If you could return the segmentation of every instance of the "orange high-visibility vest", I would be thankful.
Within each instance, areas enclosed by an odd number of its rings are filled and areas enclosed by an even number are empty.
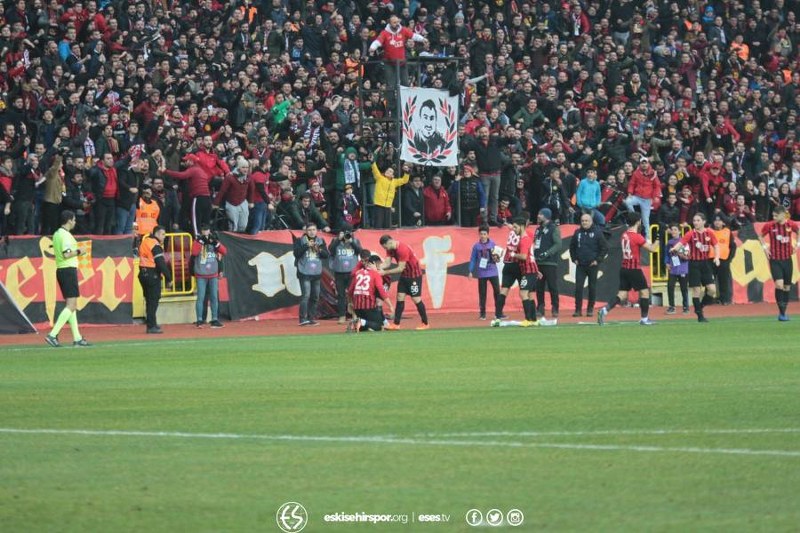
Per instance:
[[[152,200],[149,204],[139,197],[135,218],[137,226],[136,234],[141,236],[150,234],[158,223],[158,219],[160,212],[160,206],[156,200]]]
[[[140,268],[156,268],[154,253],[153,255],[153,248],[161,244],[153,235],[147,235],[142,240],[139,250]]]
[[[713,230],[718,242],[720,253],[720,260],[724,261],[728,259],[730,255],[730,246],[732,235],[731,230],[726,227],[719,230]],[[710,249],[710,258],[714,259],[714,250],[712,246]]]

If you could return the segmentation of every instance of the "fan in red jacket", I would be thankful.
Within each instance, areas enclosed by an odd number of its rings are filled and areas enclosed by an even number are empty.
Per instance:
[[[394,88],[397,84],[396,71],[396,64],[400,69],[400,81],[404,86],[408,86],[408,72],[406,62],[406,43],[409,39],[418,42],[428,43],[426,38],[410,29],[401,26],[399,17],[392,15],[386,27],[370,45],[369,51],[372,55],[379,47],[384,49],[384,59],[388,64],[385,70],[387,77],[387,85]]]
[[[639,161],[639,166],[633,173],[628,185],[628,196],[625,201],[625,203],[629,211],[633,211],[636,206],[640,206],[643,228],[646,235],[649,231],[650,225],[650,213],[654,206],[654,202],[660,201],[661,195],[661,183],[655,171],[651,166],[647,158],[642,157]]]
[[[424,213],[426,225],[442,225],[451,223],[452,217],[452,209],[448,193],[442,186],[442,180],[440,175],[434,175],[431,184],[423,189]]]

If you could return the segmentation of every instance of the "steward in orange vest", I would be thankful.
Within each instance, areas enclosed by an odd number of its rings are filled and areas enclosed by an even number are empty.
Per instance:
[[[164,258],[163,243],[166,233],[165,228],[156,225],[152,233],[144,237],[139,248],[139,279],[145,299],[147,333],[154,334],[163,333],[157,322],[156,314],[161,294],[161,279],[163,274],[168,288],[171,284],[172,276]]]
[[[137,201],[135,217],[136,230],[136,234],[141,237],[145,235],[150,234],[158,223],[158,218],[161,210],[160,205],[157,200],[153,199],[151,186],[145,185],[142,188],[140,197]]]
[[[714,267],[714,273],[717,280],[718,294],[721,305],[729,305],[732,303],[733,287],[730,265],[731,261],[735,254],[736,248],[735,238],[730,229],[727,225],[728,221],[721,213],[717,213],[713,219],[713,231],[717,239],[719,247],[719,266]]]

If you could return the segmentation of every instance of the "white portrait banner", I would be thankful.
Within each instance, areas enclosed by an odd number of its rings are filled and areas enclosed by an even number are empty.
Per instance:
[[[458,97],[449,95],[447,91],[422,88],[410,88],[400,86],[402,117],[402,129],[401,160],[427,166],[456,166],[458,161]]]

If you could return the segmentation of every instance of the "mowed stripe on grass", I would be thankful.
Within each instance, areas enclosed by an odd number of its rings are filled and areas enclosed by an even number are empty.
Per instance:
[[[174,345],[98,346],[92,350],[4,352],[0,357],[0,454],[0,502],[0,519],[12,530],[274,530],[274,512],[284,501],[299,500],[317,520],[323,512],[446,512],[462,520],[436,530],[468,530],[462,519],[468,508],[520,508],[526,515],[525,529],[719,529],[751,524],[751,529],[789,530],[800,521],[796,500],[800,470],[797,416],[800,379],[795,351],[797,328],[752,319],[715,321],[706,327],[686,322],[650,328],[552,328],[533,331],[512,328],[325,336],[224,339]],[[387,532],[411,529],[388,525],[369,528]]]

